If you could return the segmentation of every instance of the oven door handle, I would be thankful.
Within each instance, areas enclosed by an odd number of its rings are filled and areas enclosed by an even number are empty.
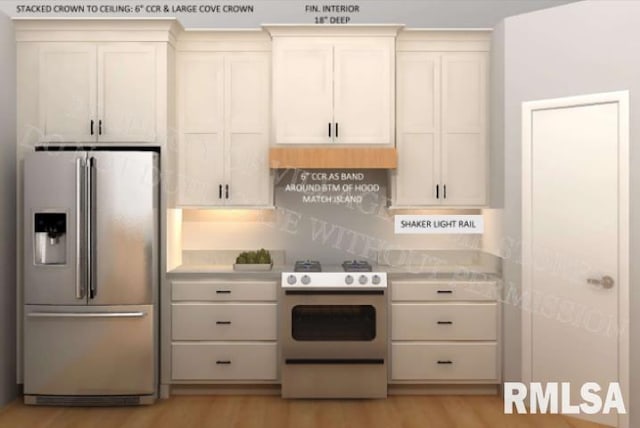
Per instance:
[[[362,364],[375,365],[381,365],[385,363],[384,359],[369,358],[353,359],[337,359],[299,358],[289,358],[285,360],[285,364],[290,365],[307,365],[311,364],[318,365],[358,365]]]
[[[382,295],[386,294],[384,290],[342,290],[344,289],[336,290],[300,290],[298,289],[294,290],[285,290],[285,295],[300,295],[313,296],[342,295]]]

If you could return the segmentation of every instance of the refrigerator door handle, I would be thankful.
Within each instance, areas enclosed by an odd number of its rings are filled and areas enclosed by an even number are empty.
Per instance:
[[[96,173],[97,161],[95,157],[90,157],[88,161],[88,167],[89,171],[88,176],[88,217],[87,215],[88,225],[87,229],[88,235],[88,249],[87,253],[88,263],[87,263],[89,274],[88,273],[89,289],[89,298],[93,299],[97,296],[96,253],[96,211]]]
[[[85,214],[84,205],[84,184],[85,166],[82,158],[76,158],[76,193],[75,197],[76,205],[76,258],[75,262],[76,274],[76,291],[75,295],[76,299],[83,299],[85,295],[84,291],[85,291],[84,283],[86,278],[84,277],[85,271],[83,268],[82,260],[83,258],[82,254],[84,246],[82,238],[85,234],[83,230],[83,219]]]
[[[27,316],[33,318],[141,318],[147,315],[147,313],[143,311],[137,311],[133,312],[63,312],[33,312],[28,314]]]

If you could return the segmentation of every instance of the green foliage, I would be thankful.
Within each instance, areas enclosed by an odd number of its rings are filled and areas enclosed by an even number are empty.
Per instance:
[[[257,251],[252,251],[244,252],[240,253],[236,259],[236,264],[272,264],[272,259],[270,253],[266,249],[261,249]]]

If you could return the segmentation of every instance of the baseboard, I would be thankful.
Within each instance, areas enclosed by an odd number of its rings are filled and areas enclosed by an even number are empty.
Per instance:
[[[495,384],[462,384],[458,385],[444,384],[431,385],[415,384],[393,384],[388,386],[388,395],[499,395],[499,385]]]
[[[279,395],[281,394],[281,389],[279,384],[260,385],[242,384],[200,385],[171,385],[170,390],[170,395]]]

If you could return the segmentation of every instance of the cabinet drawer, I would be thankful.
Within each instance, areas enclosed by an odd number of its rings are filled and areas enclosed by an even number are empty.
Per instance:
[[[277,283],[273,281],[172,281],[172,301],[277,301]]]
[[[277,347],[275,343],[212,344],[208,343],[173,343],[172,348],[172,379],[177,380],[277,380]]]
[[[495,343],[469,344],[436,344],[414,343],[393,343],[392,348],[391,367],[391,376],[393,380],[497,380],[497,347]]]
[[[473,304],[457,303],[432,303],[411,304],[397,303],[392,305],[391,340],[496,340],[497,332],[497,303],[477,303]]]
[[[495,281],[468,282],[442,281],[394,281],[391,285],[391,297],[392,301],[485,301],[495,301],[497,298],[497,285]]]
[[[229,303],[213,304],[195,304],[186,303],[172,305],[172,340],[276,340],[277,334],[277,305],[268,303],[240,304]]]

